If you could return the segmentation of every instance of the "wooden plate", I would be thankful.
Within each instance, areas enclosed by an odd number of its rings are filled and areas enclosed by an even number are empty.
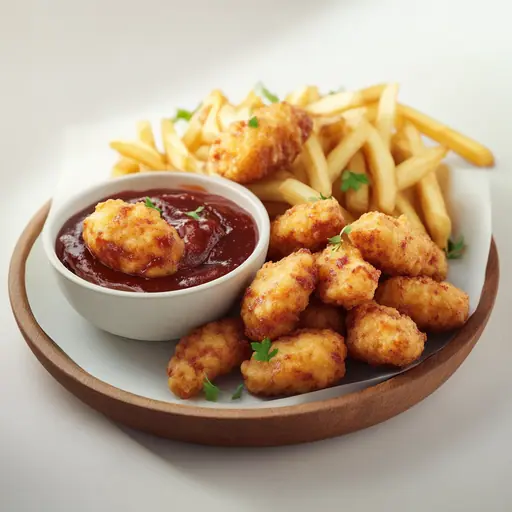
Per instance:
[[[19,239],[12,257],[9,273],[9,292],[12,308],[19,327],[27,343],[40,362],[58,382],[88,405],[117,422],[160,436],[183,441],[212,445],[233,446],[263,446],[302,443],[337,436],[365,428],[386,420],[408,409],[432,393],[452,375],[468,355],[478,340],[489,318],[497,294],[499,278],[499,265],[497,249],[493,239],[487,265],[485,282],[478,308],[467,323],[443,349],[409,371],[362,391],[327,400],[283,407],[250,409],[220,409],[189,406],[148,399],[116,388],[94,377],[77,366],[43,331],[33,316],[27,297],[25,282],[25,264],[32,247],[40,233],[49,210],[49,202],[32,219]]]

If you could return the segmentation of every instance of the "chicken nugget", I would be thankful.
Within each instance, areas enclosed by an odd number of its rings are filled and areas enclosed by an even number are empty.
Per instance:
[[[404,367],[416,361],[422,354],[427,335],[419,331],[412,319],[405,315],[400,314],[396,309],[380,305],[372,301],[356,307],[349,311],[347,315],[347,337],[346,341],[348,350],[350,356],[373,365],[391,365],[399,367]]]
[[[300,329],[289,335],[280,338],[272,343],[268,354],[277,349],[277,354],[268,361],[258,361],[255,352],[251,359],[242,363],[241,368],[247,390],[253,394],[267,396],[294,395],[326,388],[335,384],[345,375],[345,360],[347,352],[343,336],[328,329]]]
[[[83,220],[83,237],[85,244],[91,253],[106,266],[115,270],[128,274],[152,278],[170,275],[177,271],[179,262],[183,255],[185,248],[184,243],[174,228],[164,220],[156,209],[148,207],[143,202],[129,203],[119,199],[110,199],[96,205],[94,212]]]
[[[244,335],[243,323],[240,318],[226,318],[221,320],[206,324],[194,330],[178,342],[174,355],[169,362],[167,369],[169,389],[177,396],[183,399],[188,399],[198,394],[202,389],[206,376],[211,382],[218,376],[226,374],[250,357],[251,351],[249,342]]]
[[[380,304],[396,308],[399,312],[408,315],[417,325],[419,329],[434,332],[440,332],[459,328],[467,321],[469,314],[469,298],[466,293],[448,282],[438,282],[426,277],[393,277],[380,284],[375,295],[375,300]]]
[[[328,245],[316,258],[318,273],[318,283],[316,291],[317,296],[325,303],[338,305],[348,309],[373,299],[381,273],[362,258],[360,251],[344,238],[339,245]]]
[[[289,167],[301,151],[304,143],[308,138],[312,130],[312,120],[304,110],[285,103],[274,103],[254,111],[254,116],[248,121],[237,121],[231,124],[226,132],[222,133],[212,145],[209,154],[208,167],[211,172],[240,183],[249,183],[264,177],[272,172]]]
[[[275,255],[280,257],[285,256],[300,248],[306,248],[316,252],[327,244],[327,239],[339,233],[346,223],[338,201],[332,197],[328,199],[296,205],[289,209],[282,215],[278,216],[271,224],[270,246],[269,251],[271,255]]]
[[[413,228],[404,215],[394,218],[379,212],[370,212],[363,215],[357,220],[351,224],[351,230],[348,236],[353,244],[360,250],[363,258],[371,263],[388,275],[404,275],[414,277],[421,275],[425,275],[437,281],[441,281],[446,278],[448,265],[445,253],[435,244],[427,234],[420,232]]]
[[[269,261],[258,271],[254,280],[246,290],[242,303],[241,315],[245,325],[245,333],[251,340],[260,341],[266,337],[273,339],[290,332],[297,326],[300,313],[307,307],[310,295],[316,286],[317,274],[314,258],[310,251],[306,249],[301,249],[275,263]]]
[[[300,316],[299,323],[299,328],[322,329],[329,329],[343,334],[345,325],[345,310],[341,308],[323,303],[317,300],[312,300]]]

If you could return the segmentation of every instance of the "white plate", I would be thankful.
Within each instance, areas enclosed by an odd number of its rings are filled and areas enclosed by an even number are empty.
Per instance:
[[[68,304],[57,287],[49,264],[46,260],[39,238],[32,249],[26,265],[26,286],[29,302],[36,320],[49,337],[79,366],[93,376],[118,388],[141,396],[163,401],[207,407],[235,408],[277,407],[321,400],[353,392],[375,384],[400,372],[372,368],[366,365],[349,360],[347,366],[347,374],[340,385],[324,390],[293,397],[270,400],[262,400],[245,393],[241,400],[231,401],[230,396],[242,379],[238,372],[217,381],[223,391],[218,402],[212,403],[201,398],[185,401],[179,400],[167,389],[166,367],[174,349],[174,342],[145,342],[129,340],[111,335],[95,328],[79,316]],[[491,215],[488,180],[485,172],[472,169],[457,169],[452,174],[451,200],[456,231],[464,234],[468,248],[462,260],[451,261],[448,279],[470,295],[471,314],[477,306],[482,290],[491,237]],[[441,349],[450,339],[449,335],[429,336],[422,360]],[[59,192],[63,195],[73,181],[62,180]]]

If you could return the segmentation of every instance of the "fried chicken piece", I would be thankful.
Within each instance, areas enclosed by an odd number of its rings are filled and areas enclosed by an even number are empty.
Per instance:
[[[83,239],[90,252],[107,267],[127,274],[143,276],[147,278],[152,278],[170,275],[177,271],[179,262],[183,255],[185,248],[184,242],[179,236],[176,230],[161,217],[159,212],[141,202],[133,204],[119,199],[110,199],[96,205],[94,212],[83,220]]]
[[[413,228],[404,215],[395,218],[379,212],[370,212],[362,215],[359,219],[352,223],[349,237],[351,241],[361,252],[363,258],[387,274],[392,275],[404,275],[413,277],[421,275],[425,275],[439,281],[445,280],[447,273],[447,261],[445,253],[434,243],[428,235],[420,232]]]
[[[350,356],[373,365],[389,365],[404,367],[417,360],[423,352],[426,339],[426,335],[419,331],[412,319],[405,315],[400,314],[396,309],[380,305],[372,301],[356,307],[349,311],[347,315],[347,337],[346,342]]]
[[[227,318],[206,324],[194,330],[178,342],[174,355],[169,362],[167,369],[169,389],[179,398],[188,399],[198,394],[202,389],[206,376],[211,382],[217,377],[228,373],[251,356],[251,351],[249,342],[244,335],[242,321],[238,318]]]
[[[438,282],[426,277],[411,278],[407,277],[394,277],[385,281],[378,287],[375,298],[378,303],[395,308],[401,313],[409,316],[417,325],[419,329],[434,332],[440,332],[459,328],[467,321],[469,314],[469,298],[466,293],[448,282]]]
[[[270,254],[282,257],[300,248],[306,248],[312,251],[317,251],[326,245],[329,238],[339,233],[346,223],[338,201],[333,198],[295,205],[277,218],[271,223],[270,248]]]
[[[307,307],[310,295],[314,290],[317,280],[317,271],[313,255],[306,249],[302,249],[276,262],[268,262],[258,271],[254,280],[246,290],[242,303],[241,315],[245,325],[245,333],[251,340],[260,341],[266,337],[273,339],[290,332],[297,326],[300,313]]]
[[[325,304],[317,300],[312,300],[300,316],[299,323],[299,328],[322,329],[329,329],[339,333],[343,334],[345,329],[345,310],[331,305]]]
[[[328,245],[316,258],[318,273],[318,283],[316,291],[317,296],[325,303],[338,305],[348,309],[373,299],[381,273],[362,258],[360,251],[344,238],[338,246]]]
[[[326,388],[335,384],[345,375],[345,360],[347,352],[343,336],[328,329],[300,329],[287,336],[282,337],[272,343],[269,354],[276,348],[278,353],[267,362],[256,360],[255,353],[249,361],[242,362],[241,369],[247,389],[253,394],[265,396],[294,395]]]
[[[208,162],[209,171],[239,183],[249,183],[264,177],[275,171],[289,167],[301,151],[304,143],[308,138],[312,130],[312,121],[305,111],[297,107],[281,102],[262,107],[254,112],[254,117],[249,121],[237,121],[231,124],[226,132],[220,134],[218,139],[211,146]]]

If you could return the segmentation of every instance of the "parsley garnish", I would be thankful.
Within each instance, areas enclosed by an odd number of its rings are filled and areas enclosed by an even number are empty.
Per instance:
[[[198,221],[200,220],[200,218],[199,214],[204,210],[204,206],[199,206],[196,210],[188,212],[185,212],[186,215]]]
[[[216,402],[218,398],[219,388],[212,383],[211,382],[208,378],[206,375],[203,384],[203,390],[207,401],[211,401]]]
[[[342,176],[341,185],[341,191],[345,192],[351,189],[358,191],[363,184],[369,184],[369,180],[367,175],[360,173],[355,173],[348,170],[345,170]]]
[[[320,200],[325,200],[332,199],[333,196],[324,196],[321,192],[319,197],[314,197],[314,196],[309,198],[309,201],[314,202]]]
[[[173,122],[176,122],[181,119],[189,122],[194,113],[198,110],[201,105],[200,103],[198,106],[195,110],[191,111],[184,109],[178,108],[175,115],[173,119],[172,118]]]
[[[255,360],[260,361],[268,362],[278,353],[278,349],[274,349],[269,353],[271,345],[271,340],[266,337],[261,342],[252,342],[251,346],[254,351],[254,356]]]
[[[344,92],[346,89],[342,86],[341,86],[336,90],[332,90],[328,92],[328,95],[336,94],[340,92]]]
[[[272,93],[260,82],[259,82],[256,87],[266,99],[272,103],[280,102],[278,96]]]
[[[453,241],[450,238],[448,241],[448,246],[445,250],[447,258],[450,259],[461,259],[466,248],[466,246],[464,243],[464,237],[461,235],[457,240]]]
[[[330,238],[328,238],[328,242],[333,246],[332,249],[333,252],[339,250],[341,246],[342,242],[342,235],[344,234],[348,234],[350,233],[352,229],[350,225],[351,224],[348,224],[341,230],[339,234],[334,236]]]
[[[232,396],[231,399],[232,400],[240,399],[244,388],[244,384],[242,383],[243,384],[239,384]]]
[[[248,125],[253,128],[257,128],[259,125],[258,120],[256,116],[254,116],[248,121]]]
[[[159,212],[160,216],[162,214],[162,210],[160,208],[156,207],[149,197],[146,197],[145,200],[145,205],[146,207],[154,209]]]

